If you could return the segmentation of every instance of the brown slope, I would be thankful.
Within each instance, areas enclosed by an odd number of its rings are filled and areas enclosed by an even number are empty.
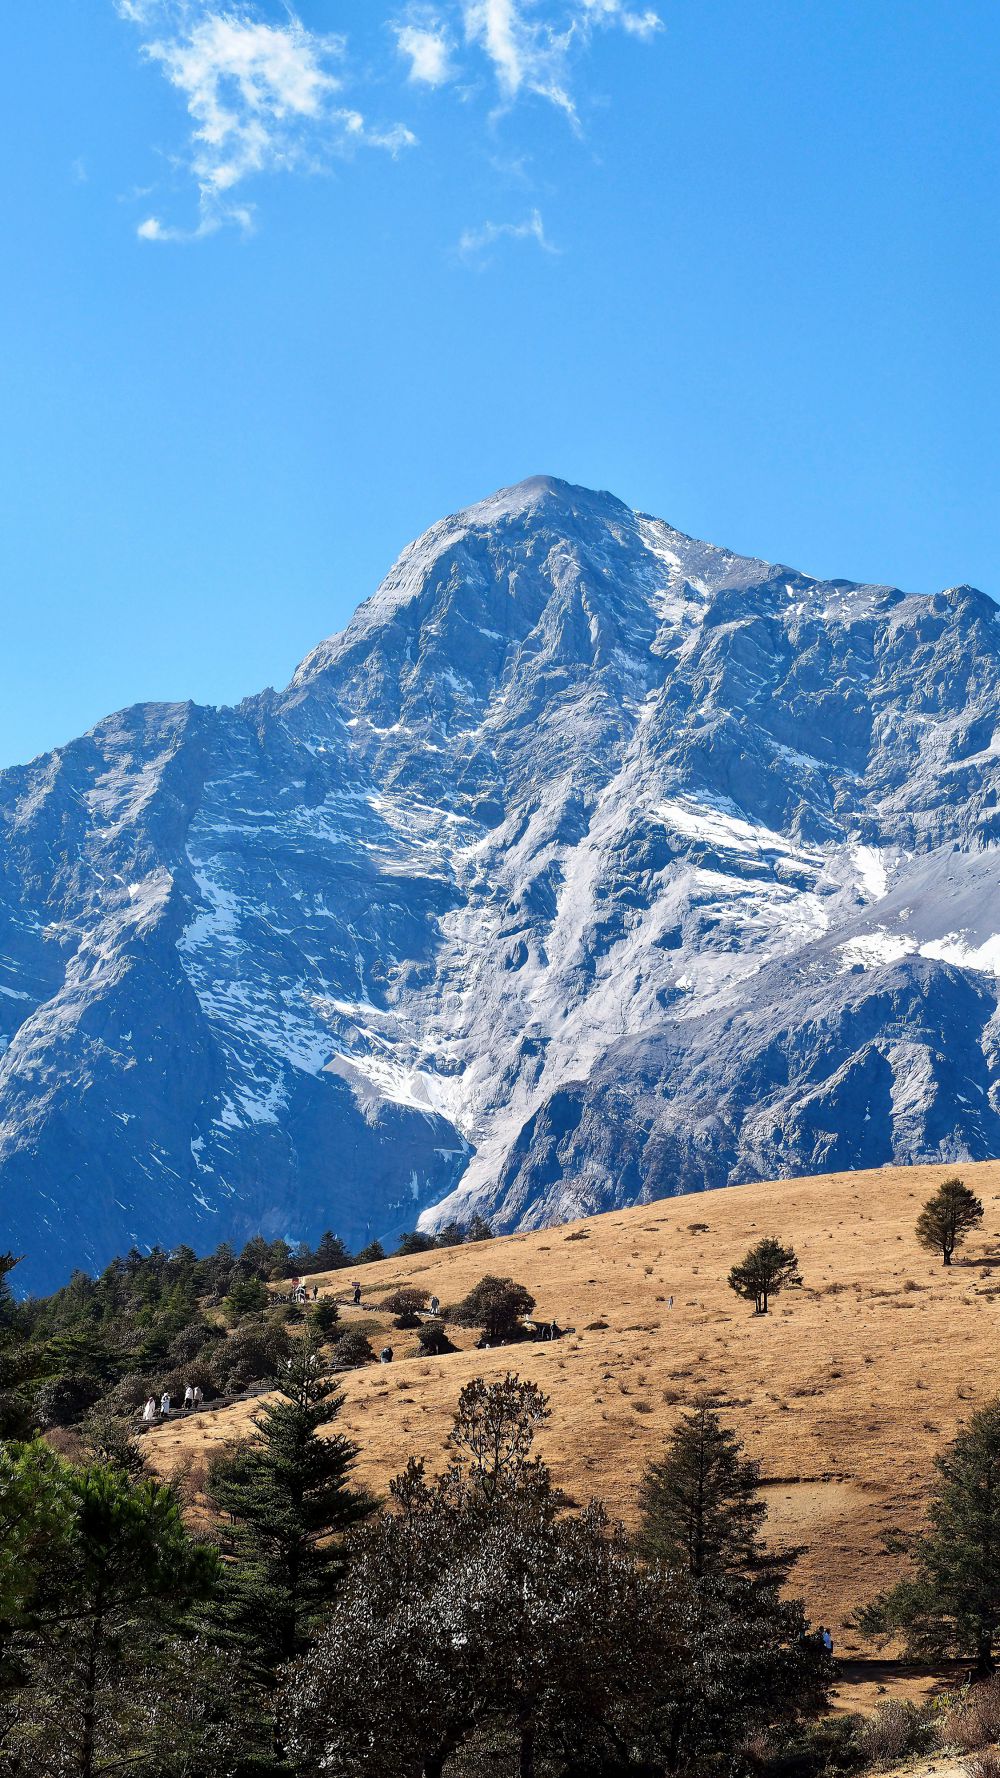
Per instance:
[[[774,1531],[809,1546],[792,1579],[814,1620],[833,1625],[840,1653],[854,1640],[841,1626],[850,1609],[899,1571],[879,1547],[885,1529],[918,1523],[931,1472],[931,1459],[966,1416],[996,1390],[999,1311],[984,1256],[1000,1249],[1000,1161],[957,1169],[987,1207],[983,1230],[964,1250],[965,1264],[945,1270],[916,1245],[912,1228],[921,1203],[954,1167],[893,1168],[772,1182],[665,1200],[573,1224],[316,1277],[320,1289],[346,1295],[347,1277],[359,1276],[372,1303],[391,1282],[413,1281],[453,1303],[486,1271],[512,1275],[535,1294],[538,1314],[577,1331],[553,1344],[518,1345],[480,1353],[462,1333],[463,1350],[436,1361],[403,1356],[413,1336],[394,1333],[395,1363],[346,1374],[340,1426],[359,1442],[358,1476],[382,1490],[412,1452],[437,1469],[457,1394],[468,1378],[516,1369],[549,1392],[552,1416],[538,1443],[558,1482],[579,1503],[594,1493],[631,1525],[641,1469],[659,1450],[682,1409],[701,1391],[716,1391],[720,1413],[762,1465]],[[725,1285],[727,1270],[754,1240],[772,1232],[795,1244],[805,1288],[779,1298],[766,1318],[756,1316]],[[164,1471],[186,1457],[200,1464],[215,1442],[244,1428],[253,1403],[152,1430],[149,1455]],[[371,1330],[378,1316],[343,1308]]]

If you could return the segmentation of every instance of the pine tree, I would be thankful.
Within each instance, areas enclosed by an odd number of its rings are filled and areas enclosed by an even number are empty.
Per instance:
[[[778,1295],[783,1288],[800,1286],[802,1282],[794,1250],[790,1247],[786,1248],[774,1237],[767,1237],[747,1252],[742,1262],[730,1270],[728,1281],[730,1288],[746,1300],[754,1300],[757,1313],[766,1314],[770,1297]]]
[[[473,1214],[465,1232],[464,1239],[466,1243],[474,1243],[494,1238],[494,1232],[489,1224],[478,1211]]]
[[[759,1536],[768,1512],[759,1495],[760,1477],[757,1462],[741,1458],[742,1445],[703,1399],[681,1419],[668,1442],[663,1460],[650,1464],[641,1479],[639,1501],[642,1518],[637,1544],[642,1555],[661,1560],[674,1571],[687,1572],[696,1580],[724,1574],[761,1575],[772,1585],[784,1580],[801,1550],[787,1549],[768,1551]]]
[[[230,1630],[248,1646],[261,1666],[270,1670],[301,1652],[337,1591],[344,1568],[344,1555],[338,1538],[377,1506],[373,1496],[350,1488],[348,1478],[359,1448],[341,1435],[319,1438],[318,1429],[334,1420],[345,1399],[324,1371],[316,1344],[308,1337],[280,1375],[280,1397],[254,1416],[255,1435],[211,1467],[206,1490],[217,1511],[233,1520],[224,1540],[230,1555],[226,1571],[227,1598],[221,1615]]]
[[[341,1238],[328,1229],[323,1232],[314,1254],[312,1269],[317,1272],[344,1268],[351,1263],[351,1258]]]
[[[916,1232],[918,1243],[928,1251],[941,1252],[943,1266],[951,1266],[953,1251],[964,1242],[967,1232],[981,1222],[984,1215],[983,1203],[956,1176],[944,1181],[937,1193],[924,1204],[916,1223]]]
[[[386,1255],[379,1241],[375,1239],[359,1250],[355,1257],[355,1263],[359,1265],[374,1263],[385,1259]]]
[[[216,1553],[187,1536],[174,1488],[149,1478],[137,1482],[109,1465],[93,1465],[80,1469],[62,1463],[60,1498],[50,1499],[49,1514],[67,1515],[50,1547],[35,1554],[34,1583],[9,1640],[9,1656],[21,1672],[8,1701],[8,1750],[24,1757],[23,1771],[48,1771],[78,1778],[144,1766],[170,1737],[158,1720],[165,1652],[194,1604],[210,1595],[218,1580]],[[41,1475],[51,1497],[53,1477]]]
[[[23,1258],[8,1251],[0,1255],[0,1438],[21,1438],[29,1436],[36,1424],[26,1397],[25,1385],[47,1374],[50,1368],[48,1360],[37,1348],[33,1349],[22,1338],[18,1323],[17,1309],[6,1277]]]
[[[894,1539],[889,1546],[893,1553],[907,1553],[916,1570],[856,1613],[856,1625],[863,1635],[875,1636],[904,1631],[909,1654],[921,1659],[955,1656],[974,1659],[977,1673],[984,1678],[996,1669],[995,1649],[1000,1630],[1000,1398],[977,1412],[944,1453],[933,1458],[937,1474],[927,1511],[930,1529],[912,1539]]]

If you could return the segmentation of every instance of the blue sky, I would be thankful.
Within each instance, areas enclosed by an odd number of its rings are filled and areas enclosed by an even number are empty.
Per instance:
[[[922,591],[968,579],[1000,598],[997,304],[998,11],[994,4],[793,0],[448,0],[426,5],[320,0],[250,6],[218,0],[38,0],[4,7],[2,242],[0,265],[0,579],[4,608],[0,764],[67,740],[113,708],[148,697],[227,702],[289,676],[298,658],[372,590],[400,547],[438,516],[537,470],[607,489],[699,536],[816,573],[886,580]]]

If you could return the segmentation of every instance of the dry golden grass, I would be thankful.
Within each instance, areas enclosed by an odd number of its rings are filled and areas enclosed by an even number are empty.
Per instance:
[[[685,1404],[706,1391],[761,1465],[774,1533],[809,1546],[791,1580],[814,1622],[832,1624],[838,1656],[857,1641],[842,1626],[852,1607],[898,1573],[898,1561],[881,1553],[882,1533],[919,1522],[931,1473],[931,1459],[973,1409],[996,1391],[999,1301],[980,1293],[1000,1285],[1000,1270],[989,1278],[988,1254],[1000,1251],[1000,1161],[955,1167],[894,1168],[748,1185],[703,1195],[673,1198],[540,1231],[321,1276],[312,1281],[344,1299],[348,1277],[359,1276],[372,1303],[393,1283],[413,1282],[454,1303],[487,1271],[513,1276],[534,1294],[538,1315],[577,1330],[557,1342],[474,1351],[470,1334],[456,1336],[464,1349],[440,1359],[412,1358],[414,1335],[392,1333],[396,1362],[346,1374],[339,1428],[357,1439],[359,1478],[382,1490],[412,1452],[437,1469],[458,1391],[472,1375],[498,1376],[508,1367],[536,1380],[550,1396],[551,1418],[537,1442],[557,1481],[577,1503],[597,1494],[615,1515],[634,1525],[637,1484],[645,1464],[658,1453]],[[948,1270],[917,1246],[912,1229],[922,1201],[956,1170],[985,1203],[985,1223]],[[760,1318],[725,1285],[728,1269],[754,1241],[773,1232],[796,1247],[805,1288],[780,1296]],[[151,1459],[164,1472],[184,1460],[198,1467],[218,1440],[233,1437],[249,1420],[255,1404],[154,1428],[148,1436]],[[874,1701],[874,1682],[842,1696],[842,1704]],[[356,1316],[369,1330],[377,1315],[342,1307],[345,1323]],[[903,1688],[916,1696],[924,1687],[915,1678]]]

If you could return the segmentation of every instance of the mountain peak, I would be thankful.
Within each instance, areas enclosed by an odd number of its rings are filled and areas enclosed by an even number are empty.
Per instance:
[[[344,631],[313,650],[289,687],[222,710],[127,709],[56,755],[3,775],[0,809],[0,1185],[8,1241],[26,1254],[24,1283],[35,1290],[129,1246],[280,1235],[311,1240],[332,1225],[351,1247],[478,1207],[504,1229],[742,1179],[902,1161],[973,1159],[1000,1149],[1000,1053],[997,1048],[1000,894],[992,861],[1000,823],[1000,639],[993,605],[962,588],[933,598],[806,576],[702,542],[614,498],[549,476],[532,476],[436,523],[408,546]]]

